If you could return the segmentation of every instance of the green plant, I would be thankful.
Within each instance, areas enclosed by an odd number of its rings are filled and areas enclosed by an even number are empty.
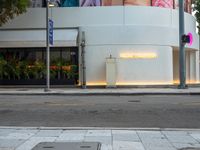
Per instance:
[[[36,60],[34,63],[34,67],[35,75],[36,79],[42,79],[46,72],[45,73],[46,69],[45,64],[41,61]]]
[[[63,61],[62,60],[58,58],[58,59],[53,60],[51,64],[51,78],[56,78],[56,76],[59,80],[61,78],[61,74],[63,63]]]
[[[76,79],[78,76],[78,69],[77,65],[71,65],[70,64],[69,69],[64,70],[63,73],[66,75],[67,79]]]
[[[12,19],[18,15],[22,13],[26,12],[26,8],[29,4],[29,0],[0,0],[0,26],[2,25],[11,19]]]
[[[194,0],[192,1],[194,5],[193,9],[195,13],[196,21],[198,22],[197,29],[198,27],[198,32],[200,35],[200,0]]]
[[[30,79],[30,75],[29,77],[30,73],[29,65],[28,61],[24,60],[25,61],[20,61],[19,64],[19,66],[21,74],[20,74],[22,79]]]
[[[2,57],[0,57],[0,79],[4,79],[3,78],[5,70],[5,66],[7,63],[7,61]]]
[[[10,73],[9,71],[10,77],[11,75],[13,79],[17,79],[15,78],[20,79],[20,68],[18,62],[19,64],[19,61],[16,56],[12,56],[14,57],[9,61],[8,60],[8,65],[10,68]]]

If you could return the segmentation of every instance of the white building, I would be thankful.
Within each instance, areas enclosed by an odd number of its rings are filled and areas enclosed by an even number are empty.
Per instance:
[[[79,71],[78,84],[82,85],[82,77],[83,71],[82,67],[81,46],[82,33],[85,32],[85,45],[86,81],[87,85],[106,85],[106,58],[112,56],[116,61],[116,85],[172,85],[178,83],[179,79],[179,45],[178,10],[156,7],[134,6],[113,6],[109,7],[83,7],[61,8],[51,8],[50,15],[54,23],[54,45],[51,47],[57,47],[64,50],[61,53],[53,55],[65,55],[65,51],[69,46],[76,53],[78,60],[77,60]],[[0,46],[2,50],[8,49],[14,50],[24,48],[33,49],[40,49],[45,52],[45,40],[46,36],[45,32],[46,24],[45,22],[46,12],[45,8],[30,8],[26,13],[17,17],[0,28]],[[199,83],[199,37],[196,33],[196,20],[191,14],[185,13],[185,33],[193,33],[193,45],[186,45],[186,76],[188,84],[194,84]],[[43,57],[39,54],[34,54],[38,57]]]

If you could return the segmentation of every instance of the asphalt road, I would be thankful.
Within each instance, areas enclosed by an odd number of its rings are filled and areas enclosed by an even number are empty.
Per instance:
[[[61,127],[145,127],[174,128],[200,128],[200,96],[0,96],[0,126],[34,126]]]

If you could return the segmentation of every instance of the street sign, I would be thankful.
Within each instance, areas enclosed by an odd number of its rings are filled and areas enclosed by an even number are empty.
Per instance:
[[[49,42],[52,46],[53,44],[53,20],[49,19]]]

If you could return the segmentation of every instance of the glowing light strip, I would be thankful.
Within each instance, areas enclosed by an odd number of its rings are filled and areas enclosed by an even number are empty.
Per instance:
[[[123,86],[130,85],[173,85],[173,83],[167,82],[117,82],[116,85],[121,86],[122,86],[125,85]],[[90,86],[105,86],[108,84],[105,82],[88,82],[87,85]]]
[[[120,58],[127,59],[153,59],[157,58],[157,54],[155,53],[121,53],[120,56]]]
[[[190,80],[186,80],[186,83],[189,84],[199,84],[200,82],[200,81]],[[181,82],[178,80],[174,80],[174,84],[179,84]]]
[[[124,86],[139,85],[172,85],[180,83],[177,81],[173,81],[173,83],[169,82],[163,82],[165,81],[161,82],[152,82],[154,81],[150,82],[139,82],[135,81],[137,82],[117,82],[116,85],[119,86]],[[105,82],[88,82],[87,85],[90,86],[105,86],[108,84]],[[188,84],[199,84],[200,82],[198,81],[187,81]]]

